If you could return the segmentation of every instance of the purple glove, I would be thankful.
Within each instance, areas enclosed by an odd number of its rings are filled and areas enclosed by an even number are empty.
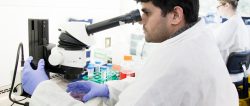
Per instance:
[[[71,92],[70,95],[77,100],[82,101],[82,99],[85,94],[86,93],[80,92]]]
[[[24,91],[31,95],[32,95],[35,89],[40,82],[44,81],[49,79],[45,72],[44,66],[45,66],[44,60],[42,59],[39,60],[37,69],[35,71],[30,65],[30,64],[33,59],[34,58],[30,56],[26,61],[25,61],[23,70],[22,71],[22,84]]]
[[[79,100],[80,97],[81,99],[81,101],[86,102],[91,99],[97,97],[105,97],[109,98],[109,90],[106,84],[99,84],[94,82],[88,81],[79,81],[75,82],[68,84],[67,88],[67,92],[70,92],[71,96],[78,100]]]

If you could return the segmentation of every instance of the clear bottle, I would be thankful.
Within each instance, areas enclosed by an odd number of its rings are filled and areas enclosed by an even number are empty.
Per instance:
[[[92,79],[94,75],[94,65],[93,64],[89,64],[87,67],[88,77],[88,79]]]
[[[107,79],[107,66],[101,66],[100,69],[102,79],[105,80]]]
[[[112,63],[108,63],[106,64],[107,68],[107,78],[108,80],[110,76],[111,77],[113,72],[112,69],[113,64]]]
[[[107,63],[107,72],[111,72],[112,70],[112,65],[113,67],[112,63]]]
[[[95,72],[99,74],[100,72],[101,62],[99,61],[95,61]]]

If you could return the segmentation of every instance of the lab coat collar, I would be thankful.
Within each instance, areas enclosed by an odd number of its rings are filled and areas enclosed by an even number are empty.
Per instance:
[[[167,45],[171,45],[180,41],[181,40],[189,38],[196,35],[197,34],[192,34],[195,33],[199,30],[200,30],[203,25],[204,28],[205,24],[205,21],[203,19],[199,19],[199,21],[194,25],[188,29],[181,33],[170,39],[168,39],[164,41],[161,43],[160,42],[160,46]]]

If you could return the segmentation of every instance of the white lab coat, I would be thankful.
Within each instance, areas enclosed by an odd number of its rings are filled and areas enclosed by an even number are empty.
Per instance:
[[[233,52],[239,52],[243,51],[250,50],[250,35],[246,25],[245,25],[243,20],[242,20],[241,16],[240,16],[236,14],[230,18],[225,22],[218,27],[220,28],[214,29],[215,33],[215,37],[222,56],[226,64],[229,55]]]
[[[134,79],[133,78],[117,81],[112,81],[107,83],[109,88],[110,95],[110,99],[98,98],[90,101],[92,106],[96,105],[121,106],[238,106],[238,94],[230,78],[223,60],[220,55],[219,49],[217,47],[215,42],[204,27],[204,22],[198,22],[197,24],[179,35],[163,42],[158,47],[145,65],[141,71],[143,72]],[[72,98],[55,84],[48,81],[41,83],[34,92],[30,102],[31,106],[47,105],[68,106],[84,106],[90,103],[84,104]]]

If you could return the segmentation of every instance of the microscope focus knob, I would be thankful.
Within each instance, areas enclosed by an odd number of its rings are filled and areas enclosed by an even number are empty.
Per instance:
[[[49,57],[49,63],[54,66],[59,65],[63,62],[63,57],[62,53],[58,52],[52,52],[50,56]]]

